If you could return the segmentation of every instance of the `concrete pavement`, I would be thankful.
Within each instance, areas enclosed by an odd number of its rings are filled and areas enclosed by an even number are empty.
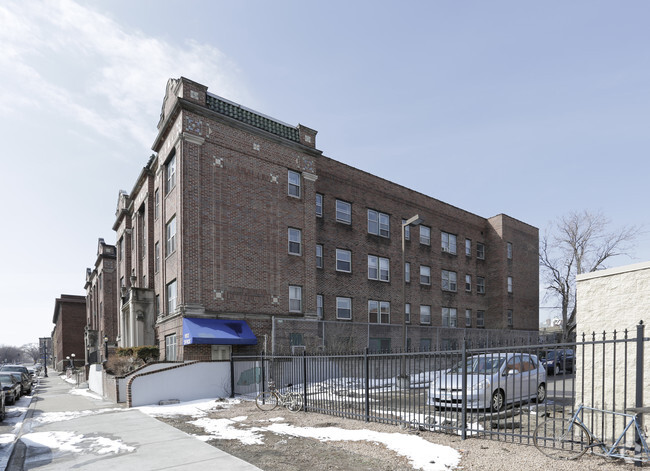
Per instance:
[[[132,470],[140,471],[206,469],[226,469],[230,471],[261,471],[260,469],[199,440],[136,409],[130,409],[87,395],[71,394],[72,386],[57,375],[52,375],[40,380],[7,466],[6,471],[91,469],[95,471],[109,470],[113,471]]]

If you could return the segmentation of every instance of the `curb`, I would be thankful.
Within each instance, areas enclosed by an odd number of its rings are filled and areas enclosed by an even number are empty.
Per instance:
[[[25,432],[24,430],[28,421],[30,422],[29,427],[31,431],[31,420],[34,414],[35,405],[38,400],[39,387],[41,378],[38,376],[38,381],[32,391],[32,397],[24,418],[22,422],[19,430],[11,446],[12,447],[5,471],[23,471],[27,446],[22,442],[21,438]]]

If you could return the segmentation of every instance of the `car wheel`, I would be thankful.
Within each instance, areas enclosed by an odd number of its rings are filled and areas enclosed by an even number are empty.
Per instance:
[[[505,398],[504,394],[502,390],[498,390],[493,393],[491,400],[491,410],[494,412],[499,412],[505,408]]]
[[[545,401],[546,397],[546,387],[544,383],[540,383],[537,389],[537,394],[535,400],[536,403],[541,403]]]

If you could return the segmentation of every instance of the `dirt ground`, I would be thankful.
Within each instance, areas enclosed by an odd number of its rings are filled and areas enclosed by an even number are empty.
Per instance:
[[[473,438],[462,440],[458,436],[435,432],[402,429],[398,426],[366,422],[321,414],[300,412],[292,413],[282,407],[268,413],[258,410],[254,402],[246,401],[225,406],[217,400],[208,417],[214,419],[237,419],[228,424],[243,430],[254,430],[263,436],[263,444],[247,444],[238,439],[209,439],[207,443],[257,466],[265,471],[323,471],[336,470],[377,471],[414,470],[407,458],[389,449],[385,445],[370,441],[321,441],[311,438],[299,438],[273,433],[262,428],[278,422],[299,427],[338,427],[343,429],[364,430],[391,433],[415,434],[430,442],[451,447],[461,452],[461,461],[458,470],[499,470],[582,471],[592,470],[603,471],[632,469],[634,465],[591,456],[586,456],[577,461],[557,461],[546,458],[534,446]],[[206,436],[209,432],[188,422],[195,419],[185,416],[172,416],[159,419],[191,435]]]

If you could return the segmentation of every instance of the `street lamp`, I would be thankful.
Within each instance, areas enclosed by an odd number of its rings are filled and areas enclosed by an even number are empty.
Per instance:
[[[403,277],[402,278],[402,299],[403,311],[402,346],[404,354],[402,357],[401,372],[402,377],[406,378],[406,362],[407,340],[406,308],[406,271],[405,256],[405,232],[407,227],[420,225],[423,221],[419,216],[419,214],[417,214],[412,217],[404,221],[401,225],[401,244],[402,266]]]
[[[108,360],[108,337],[106,334],[104,337],[104,342],[105,352],[104,350],[105,356],[105,360]]]
[[[75,358],[75,354],[73,353],[71,353],[71,363],[73,370],[75,367],[74,362]]]

